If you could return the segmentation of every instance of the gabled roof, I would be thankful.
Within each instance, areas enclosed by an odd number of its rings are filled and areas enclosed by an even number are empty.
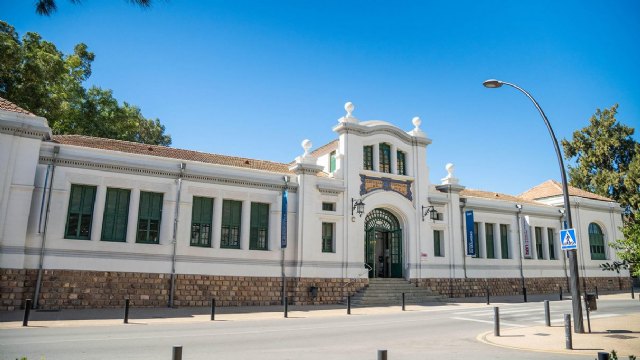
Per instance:
[[[496,200],[509,201],[517,203],[525,203],[538,205],[545,206],[545,204],[536,201],[532,199],[527,199],[522,197],[505,194],[501,193],[470,189],[465,189],[460,192],[460,197],[474,197],[487,199],[492,200]]]
[[[18,113],[29,115],[35,115],[30,112],[5,99],[1,97],[0,98],[0,110],[1,110]]]
[[[311,155],[315,157],[319,157],[323,155],[327,154],[335,150],[337,150],[339,142],[338,138],[322,146],[311,152]]]
[[[291,173],[287,164],[237,157],[207,153],[161,146],[118,140],[77,135],[55,135],[51,138],[55,143],[98,149],[154,156],[200,162],[221,165],[280,173]]]
[[[538,200],[552,197],[561,196],[563,195],[562,184],[554,180],[548,180],[543,183],[534,187],[519,195],[521,198],[532,200]],[[572,196],[579,197],[602,201],[614,201],[612,199],[599,195],[577,188],[568,185],[569,195]]]

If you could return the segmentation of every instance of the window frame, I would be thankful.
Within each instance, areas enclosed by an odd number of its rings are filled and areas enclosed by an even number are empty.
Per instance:
[[[548,246],[549,256],[549,260],[557,260],[556,251],[555,241],[554,239],[555,229],[551,228],[547,228],[547,236]]]
[[[81,184],[71,184],[67,213],[67,220],[65,224],[64,239],[81,240],[91,240],[91,233],[93,222],[93,215],[97,190],[97,186]],[[77,214],[78,219],[75,225],[75,229],[70,235],[72,214]],[[74,198],[79,190],[79,198],[80,196],[78,207],[74,206]],[[83,224],[83,220],[88,216],[88,224]],[[90,209],[87,209],[85,205],[89,200],[90,204]],[[87,228],[86,235],[83,235],[83,228]],[[86,199],[89,195],[90,199]],[[73,211],[75,207],[77,210]]]
[[[336,152],[334,149],[329,155],[329,171],[330,173],[334,173],[336,170]]]
[[[335,212],[336,210],[336,203],[332,202],[322,202],[322,210],[324,211],[328,211]]]
[[[485,223],[485,227],[486,259],[496,259],[495,244],[495,224],[491,223]]]
[[[127,238],[129,210],[131,199],[131,190],[122,188],[107,188],[105,200],[102,226],[101,233],[101,241],[114,242],[126,242]],[[126,193],[126,205],[121,206],[122,196]],[[110,201],[115,201],[114,208],[109,211]],[[120,221],[120,228],[123,228],[123,233],[117,234],[119,224],[118,221]],[[108,215],[113,218],[111,226],[108,226],[109,222]],[[111,200],[115,197],[115,200]]]
[[[588,226],[589,246],[591,260],[607,260],[604,233],[601,226],[595,222],[591,222]],[[594,252],[594,247],[596,251],[600,249],[603,251]],[[592,231],[597,229],[599,233],[594,233],[596,232]]]
[[[386,143],[379,143],[379,172],[386,173],[391,173],[391,145]]]
[[[265,251],[269,250],[269,227],[270,205],[269,203],[251,202],[250,221],[250,231],[249,250],[258,250]]]
[[[213,226],[212,222],[213,214],[214,199],[207,197],[193,196],[192,205],[192,215],[190,233],[190,246],[199,247],[212,247],[212,234]],[[193,237],[197,234],[197,238]]]
[[[224,199],[222,207],[221,233],[220,244],[220,248],[227,249],[240,249],[242,213],[242,201],[228,199]],[[237,207],[237,213],[235,212]]]
[[[473,258],[481,258],[480,249],[479,245],[480,245],[479,239],[479,235],[480,223],[478,222],[474,222],[474,236],[473,241],[476,252]]]
[[[406,168],[406,153],[400,150],[397,150],[396,154],[397,172],[398,175],[407,175]]]
[[[140,199],[138,213],[138,219],[136,231],[136,243],[147,244],[159,244],[160,242],[161,228],[164,198],[164,193],[140,191]],[[152,232],[157,232],[155,240],[150,240]],[[147,209],[143,209],[145,202],[144,197],[150,197],[146,201],[148,206]],[[155,221],[156,223],[157,230],[152,230],[152,226]],[[147,222],[143,230],[141,225],[145,225],[144,222]],[[141,237],[141,232],[145,233],[145,236]],[[159,205],[155,210],[154,205]]]
[[[434,238],[434,257],[444,257],[444,230],[439,230],[435,229],[433,230]]]
[[[366,145],[364,146],[363,147],[363,169],[372,171],[374,170],[373,151],[373,145]]]
[[[322,222],[322,230],[321,228],[322,233],[321,235],[322,245],[321,245],[323,253],[335,253],[335,222]]]
[[[535,226],[534,229],[535,246],[536,252],[536,259],[541,260],[545,259],[544,254],[544,246],[542,234],[543,234],[542,227]]]
[[[507,224],[500,224],[499,229],[500,227],[500,234],[501,254],[501,258],[504,259],[510,259],[509,248],[509,225]]]

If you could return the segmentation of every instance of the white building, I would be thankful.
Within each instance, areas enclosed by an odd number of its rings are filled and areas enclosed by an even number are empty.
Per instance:
[[[99,307],[120,306],[127,297],[139,306],[203,306],[215,297],[219,305],[280,304],[284,286],[293,303],[334,303],[367,285],[370,277],[398,277],[448,296],[478,296],[488,287],[494,295],[519,294],[524,284],[530,294],[568,289],[567,264],[558,238],[562,223],[562,189],[551,180],[518,196],[465,189],[454,176],[451,164],[441,184],[429,183],[427,148],[431,142],[415,117],[410,132],[383,121],[360,121],[352,115],[354,105],[346,104],[347,114],[333,127],[337,139],[311,152],[311,141],[303,141],[304,154],[285,164],[83,136],[52,135],[46,121],[0,98],[0,283],[3,309],[15,309],[25,298],[35,298],[42,308]],[[617,259],[606,244],[621,236],[621,206],[609,199],[574,188],[570,190],[574,228],[577,232],[580,275],[586,287],[615,290],[629,287],[629,275],[601,271],[599,264]],[[465,212],[473,210],[475,256],[465,255],[467,231]],[[283,227],[283,195],[287,189],[287,225]],[[286,229],[287,247],[281,250],[282,230]],[[308,290],[317,287],[317,296]]]

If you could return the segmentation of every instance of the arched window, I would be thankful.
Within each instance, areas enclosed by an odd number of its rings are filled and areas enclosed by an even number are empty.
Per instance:
[[[604,237],[602,230],[599,225],[594,223],[590,223],[588,228],[589,236],[589,241],[591,257],[592,260],[606,260],[605,254]]]

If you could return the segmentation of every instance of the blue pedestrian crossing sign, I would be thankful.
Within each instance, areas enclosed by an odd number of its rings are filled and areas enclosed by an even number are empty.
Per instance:
[[[560,231],[561,246],[562,250],[570,250],[577,249],[577,244],[575,232],[575,229],[571,228],[572,229],[565,229]]]

